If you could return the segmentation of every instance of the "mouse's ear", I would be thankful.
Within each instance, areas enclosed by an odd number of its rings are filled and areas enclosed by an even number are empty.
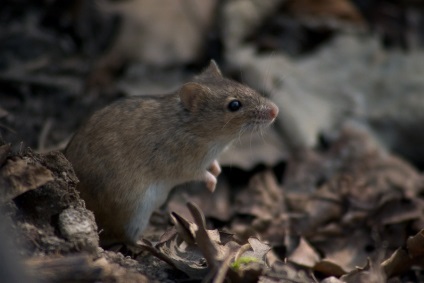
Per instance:
[[[209,66],[200,74],[202,75],[218,77],[222,77],[222,74],[216,62],[212,59],[210,62]]]
[[[190,111],[195,110],[198,105],[201,98],[204,93],[207,92],[207,88],[198,83],[192,82],[188,82],[182,86],[178,92],[178,94],[183,105],[186,109]]]

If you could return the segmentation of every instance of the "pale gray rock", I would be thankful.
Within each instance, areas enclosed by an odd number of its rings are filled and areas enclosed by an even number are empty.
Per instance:
[[[76,247],[80,250],[83,250],[91,252],[96,252],[99,245],[99,239],[97,230],[97,226],[95,222],[93,213],[85,209],[79,208],[74,208],[70,207],[62,211],[59,216],[59,229],[61,234]]]

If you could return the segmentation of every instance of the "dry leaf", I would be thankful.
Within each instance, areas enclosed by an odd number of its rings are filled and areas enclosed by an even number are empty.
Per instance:
[[[380,268],[374,266],[370,260],[368,259],[366,264],[364,267],[360,268],[358,267],[354,270],[342,276],[341,277],[340,279],[348,283],[382,283],[387,282],[385,277]]]
[[[301,238],[297,247],[291,254],[288,258],[290,261],[299,265],[304,266],[311,268],[315,266],[320,260],[320,256],[308,242],[303,238]]]
[[[282,191],[277,182],[272,171],[271,170],[267,170],[252,177],[249,183],[248,188],[237,195],[236,204],[236,211],[239,213],[251,215],[266,220],[270,220],[282,210]]]
[[[300,16],[319,17],[326,18],[326,17],[343,19],[358,23],[362,23],[363,19],[359,12],[351,2],[347,0],[322,0],[318,2],[313,0],[298,0],[292,2],[289,6],[290,11]]]
[[[232,222],[232,229],[237,232],[238,237],[245,239],[252,236],[255,236],[258,232],[262,234],[263,239],[277,241],[286,230],[284,228],[287,224],[288,217],[283,213],[286,209],[285,201],[283,191],[277,182],[273,172],[270,170],[266,170],[252,177],[247,188],[237,194],[234,209],[239,217]],[[247,216],[252,220],[243,221]],[[281,227],[283,229],[276,230],[277,227]],[[277,231],[277,235],[273,233]]]
[[[366,247],[368,243],[372,242],[371,235],[359,228],[357,231],[351,231],[349,234],[346,230],[343,237],[329,238],[319,243],[315,243],[314,247],[322,252],[325,260],[332,262],[340,266],[342,270],[348,272],[365,263],[368,256],[370,256],[370,252],[367,252]],[[378,250],[374,252],[378,254]],[[330,275],[336,275],[335,273]]]
[[[200,207],[202,207],[202,210],[207,218],[213,218],[222,221],[228,221],[233,216],[234,208],[230,202],[230,188],[225,179],[223,178],[219,178],[217,186],[214,192],[212,193],[207,189],[203,183],[195,183],[188,185],[184,185],[175,189],[175,193],[172,194],[167,204],[168,210],[175,212],[189,220],[192,220],[191,215],[186,205],[189,202],[194,203]]]
[[[284,282],[303,283],[307,283],[316,282],[316,279],[312,276],[310,272],[306,272],[303,270],[298,268],[295,264],[288,262],[278,262],[273,265],[271,269],[266,271],[265,275],[261,277],[259,282],[265,283],[286,283]]]
[[[409,269],[413,266],[416,265],[424,267],[424,230],[422,230],[414,236],[409,238],[406,244],[406,248],[398,248],[390,257],[381,264],[381,267],[388,278],[402,273]]]
[[[20,158],[7,159],[5,166],[4,164],[0,171],[0,182],[2,190],[0,193],[0,202],[6,202],[20,195],[29,190],[32,190],[44,185],[48,182],[53,180],[52,172],[41,165],[29,163],[28,160]]]
[[[324,259],[319,262],[314,266],[314,270],[322,273],[328,275],[335,276],[339,277],[346,273],[346,272],[341,266],[334,262],[333,261]]]
[[[204,278],[208,273],[210,277],[218,276],[218,278],[224,278],[228,276],[242,280],[249,280],[246,278],[258,278],[266,266],[265,261],[265,256],[271,248],[257,239],[249,239],[247,244],[242,246],[234,241],[232,235],[214,230],[207,230],[205,226],[205,221],[204,216],[199,207],[189,202],[187,206],[195,223],[189,221],[175,212],[171,214],[176,228],[176,233],[166,233],[162,240],[154,246],[149,242],[145,240],[140,242],[140,246],[144,248],[159,258],[185,273],[191,278]],[[254,259],[255,264],[249,264],[238,270],[233,270],[229,269],[230,263],[243,258]],[[237,282],[245,282],[243,281],[234,281]]]

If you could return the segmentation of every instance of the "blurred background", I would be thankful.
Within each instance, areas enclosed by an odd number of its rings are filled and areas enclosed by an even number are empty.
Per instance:
[[[268,146],[261,148],[261,141],[249,140],[249,152],[263,152],[258,156],[244,154],[242,145],[223,157],[223,162],[230,160],[247,169],[259,161],[270,165],[297,151],[316,146],[330,138],[348,122],[362,125],[386,147],[405,157],[420,168],[424,168],[424,132],[422,128],[424,121],[424,1],[342,0],[234,0],[230,1],[216,0],[160,0],[87,1],[79,0],[55,1],[3,0],[0,12],[0,133],[4,140],[17,144],[21,142],[41,152],[57,149],[63,149],[72,134],[85,118],[96,109],[122,96],[162,94],[171,92],[207,65],[210,59],[216,59],[225,75],[258,89],[277,103],[280,108],[280,114],[276,125],[266,136]]]

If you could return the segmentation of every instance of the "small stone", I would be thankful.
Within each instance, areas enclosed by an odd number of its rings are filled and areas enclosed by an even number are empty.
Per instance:
[[[94,216],[91,211],[86,210],[73,208],[72,207],[62,211],[59,216],[59,227],[61,235],[74,244],[77,249],[87,251],[94,254],[97,250],[99,243],[99,239],[97,231],[97,226],[95,222]]]

